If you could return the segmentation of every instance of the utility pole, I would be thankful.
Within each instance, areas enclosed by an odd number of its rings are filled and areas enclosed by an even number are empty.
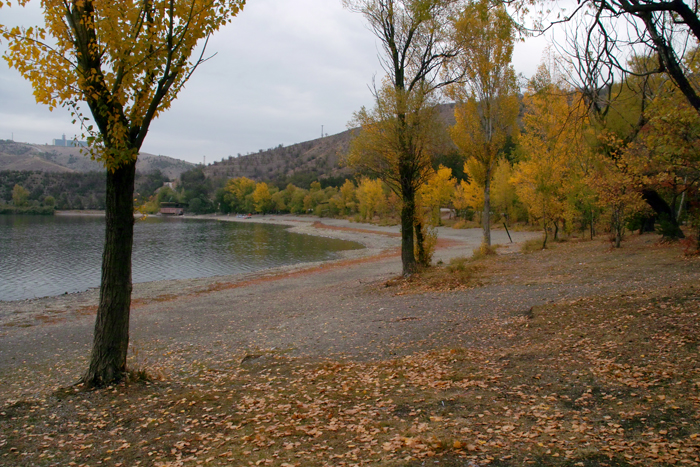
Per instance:
[[[322,125],[321,139],[322,138],[324,137],[324,125]]]
[[[204,154],[203,159],[203,166],[206,166],[206,157]]]

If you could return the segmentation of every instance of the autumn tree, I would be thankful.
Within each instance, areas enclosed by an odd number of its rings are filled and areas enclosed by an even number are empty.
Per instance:
[[[227,181],[225,188],[224,188],[227,194],[224,198],[234,212],[250,212],[254,210],[254,206],[247,202],[248,197],[252,195],[256,187],[256,182],[246,177],[237,177]]]
[[[520,162],[516,165],[513,177],[519,199],[526,205],[531,218],[542,222],[544,232],[543,249],[548,241],[548,231],[564,213],[565,188],[569,174],[569,157],[576,149],[575,143],[579,140],[580,119],[575,118],[572,105],[575,101],[569,91],[565,90],[545,65],[541,65],[536,74],[529,82],[528,91],[523,99],[526,111],[523,120],[523,132],[519,139]]]
[[[628,58],[643,51],[651,51],[656,59],[656,67],[647,73],[666,73],[694,110],[700,114],[700,85],[688,59],[695,54],[694,48],[700,40],[700,20],[697,1],[667,0],[580,0],[574,11],[563,16],[563,21],[574,21],[576,26],[570,29],[567,49],[589,77],[604,76],[607,82],[613,79],[616,72],[636,74],[628,65]],[[595,83],[586,90],[596,93]]]
[[[265,213],[269,211],[272,207],[272,195],[271,191],[269,187],[266,183],[262,182],[257,184],[252,194],[254,203],[255,211],[259,213]]]
[[[519,212],[522,212],[522,206],[519,202],[516,192],[515,186],[512,182],[513,170],[511,163],[505,158],[500,158],[495,169],[491,189],[491,204],[497,213],[505,214],[506,220],[517,220]]]
[[[596,171],[589,177],[589,182],[594,188],[598,194],[598,201],[604,216],[610,228],[612,243],[616,248],[620,248],[626,227],[632,215],[643,210],[644,203],[640,192],[635,189],[634,176],[627,170],[622,170],[619,165],[625,163],[619,158],[611,158],[603,156]]]
[[[353,142],[347,161],[351,165],[381,179],[397,194],[401,201],[402,266],[404,275],[418,270],[414,249],[414,236],[420,237],[422,233],[416,231],[416,192],[432,171],[431,158],[437,143],[437,116],[433,109],[435,102],[433,97],[435,90],[455,80],[456,76],[444,76],[441,72],[446,62],[456,55],[448,35],[448,20],[456,0],[344,0],[344,6],[364,15],[371,29],[380,41],[383,53],[380,57],[388,79],[375,91],[375,108],[369,110],[364,108],[356,114],[352,123],[362,128]]]
[[[421,205],[427,209],[429,223],[434,226],[441,225],[440,209],[447,206],[452,200],[455,190],[456,180],[452,176],[452,169],[440,165],[431,178],[424,184],[420,188],[418,193],[421,201]]]
[[[479,187],[477,182],[470,176],[470,182],[462,180],[456,185],[452,200],[453,206],[454,206],[458,216],[460,216],[460,211],[465,218],[467,218],[466,214],[468,210],[481,211],[483,207],[483,190]],[[471,217],[466,220],[472,220]],[[468,174],[468,170],[464,172]]]
[[[25,207],[28,203],[29,195],[30,195],[29,191],[20,185],[16,183],[12,191],[12,199],[14,206],[21,207]]]
[[[681,217],[686,201],[692,198],[700,179],[700,115],[690,105],[678,89],[663,81],[656,86],[656,93],[646,107],[641,128],[637,132],[633,140],[623,146],[623,150],[615,159],[627,175],[633,176],[635,187],[641,193],[643,198],[655,212],[658,217],[661,233],[668,239],[683,238],[684,234],[680,228]]]
[[[621,173],[613,177],[620,180],[629,180],[632,185],[628,188],[639,192],[642,198],[653,211],[654,216],[649,215],[646,219],[657,220],[663,226],[662,233],[666,239],[683,238],[684,234],[678,222],[676,203],[678,194],[686,190],[679,188],[683,179],[675,170],[677,166],[673,147],[679,148],[685,144],[681,140],[686,139],[690,148],[694,145],[687,130],[693,127],[692,121],[700,116],[688,103],[682,94],[666,75],[653,72],[658,63],[655,58],[644,55],[631,57],[628,67],[632,72],[623,78],[622,82],[608,86],[605,99],[599,98],[597,105],[590,106],[590,118],[597,135],[598,142],[596,151],[607,158]],[[589,93],[580,81],[573,83],[584,97]],[[655,118],[659,111],[665,108],[663,119]],[[670,123],[669,117],[681,116],[675,123]],[[688,112],[696,114],[688,119]],[[655,143],[664,140],[662,145]],[[670,182],[672,189],[665,182]]]
[[[689,199],[689,193],[697,192],[697,188],[700,183],[700,117],[687,102],[683,100],[677,90],[666,87],[665,91],[652,103],[649,113],[649,120],[639,138],[643,150],[636,155],[641,158],[640,170],[652,180],[656,186],[663,187],[670,191],[672,212],[678,222],[680,220],[685,201]]]
[[[365,220],[372,221],[375,215],[382,210],[385,203],[385,197],[381,181],[377,179],[372,180],[363,176],[359,183],[355,193],[359,203],[358,210],[362,219]]]
[[[490,189],[497,161],[510,137],[516,132],[516,120],[519,112],[518,89],[515,72],[510,63],[514,44],[514,31],[512,22],[503,6],[493,7],[488,0],[481,0],[467,6],[455,21],[455,42],[460,49],[459,67],[466,70],[465,81],[467,85],[453,88],[454,93],[459,102],[455,109],[456,124],[450,129],[451,138],[471,165],[471,171],[480,173],[478,178],[483,184],[483,244],[491,246],[490,226],[491,222],[491,210]]]
[[[89,367],[82,380],[87,386],[104,386],[125,377],[129,335],[129,318],[132,284],[132,251],[134,216],[133,202],[136,160],[152,121],[169,107],[197,67],[205,60],[203,55],[207,38],[225,24],[243,8],[246,0],[150,0],[142,2],[128,2],[121,0],[44,0],[42,4],[45,27],[2,27],[2,36],[8,41],[7,62],[31,82],[37,102],[48,105],[52,109],[58,106],[70,107],[89,133],[92,155],[106,166],[106,232],[99,303]],[[81,105],[87,105],[94,125],[83,112]],[[17,0],[16,5],[23,6],[28,0]],[[204,44],[195,55],[197,47],[203,40]]]
[[[354,183],[350,180],[346,180],[344,184],[340,188],[338,195],[338,202],[337,202],[340,214],[345,215],[351,212],[355,211],[357,205],[356,188]]]

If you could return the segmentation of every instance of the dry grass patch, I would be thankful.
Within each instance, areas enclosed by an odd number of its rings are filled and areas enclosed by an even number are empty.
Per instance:
[[[543,238],[535,238],[524,241],[521,245],[520,251],[525,254],[543,250]]]
[[[382,288],[390,289],[398,294],[461,290],[482,284],[480,273],[485,267],[483,258],[475,259],[463,257],[452,259],[448,265],[439,265],[430,267],[406,277],[399,276],[384,282]]]

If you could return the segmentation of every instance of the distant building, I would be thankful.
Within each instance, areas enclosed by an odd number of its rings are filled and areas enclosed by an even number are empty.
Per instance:
[[[160,215],[184,215],[184,205],[180,203],[170,202],[160,202]]]
[[[53,139],[53,146],[64,147],[87,147],[87,142],[83,141],[67,140],[65,134],[63,134],[62,139]]]

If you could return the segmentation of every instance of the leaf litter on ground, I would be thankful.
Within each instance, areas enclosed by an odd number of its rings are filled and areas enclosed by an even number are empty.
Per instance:
[[[9,393],[0,409],[0,465],[112,465],[116,466],[253,465],[295,466],[366,465],[407,466],[429,465],[567,466],[700,465],[700,366],[698,360],[700,298],[696,283],[697,259],[682,259],[674,245],[655,246],[640,241],[626,246],[628,252],[611,252],[597,242],[568,243],[528,255],[479,259],[478,282],[526,283],[545,281],[583,287],[594,273],[610,279],[613,285],[606,293],[504,312],[460,332],[474,335],[474,347],[441,347],[389,359],[365,361],[349,358],[303,358],[273,349],[244,350],[228,359],[212,358],[189,360],[173,349],[161,355],[140,356],[146,363],[136,381],[86,393],[78,387],[53,390],[49,380],[38,397],[14,401]],[[405,287],[432,293],[469,293],[469,288],[437,289],[419,278]],[[626,276],[627,268],[651,265],[652,280],[639,285]],[[20,386],[32,376],[29,372],[3,376]],[[469,278],[469,287],[479,287]]]

